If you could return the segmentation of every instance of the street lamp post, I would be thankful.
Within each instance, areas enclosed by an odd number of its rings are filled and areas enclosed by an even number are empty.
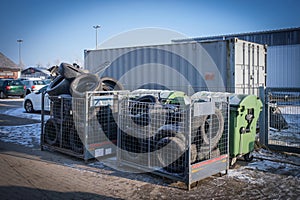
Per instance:
[[[97,37],[98,39],[97,32],[98,28],[102,27],[99,25],[94,26],[93,27],[96,31],[96,50],[98,46],[97,43],[98,45]]]
[[[23,41],[22,39],[18,39],[17,41],[19,44],[19,66],[22,67],[22,63],[21,54],[21,45]]]

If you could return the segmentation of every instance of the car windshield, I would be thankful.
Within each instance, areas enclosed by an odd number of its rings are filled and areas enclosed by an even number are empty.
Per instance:
[[[11,86],[16,86],[23,85],[21,81],[15,80],[11,81],[8,81],[8,85]]]

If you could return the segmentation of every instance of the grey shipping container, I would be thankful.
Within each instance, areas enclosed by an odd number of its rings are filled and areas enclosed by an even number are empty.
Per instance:
[[[258,87],[265,86],[266,80],[266,46],[241,40],[234,38],[235,39],[199,42],[186,42],[161,45],[141,46],[107,49],[89,50],[85,50],[84,59],[85,69],[102,77],[111,77],[119,81],[127,90],[144,89],[161,89],[178,90],[183,91],[190,95],[196,92],[206,90],[211,91],[230,92],[242,94],[254,94],[258,95]]]
[[[296,45],[292,45],[270,46],[268,48],[268,56],[267,58],[268,68],[267,87],[285,87],[287,88],[300,87],[300,77],[299,79],[300,71],[300,45],[298,44]]]

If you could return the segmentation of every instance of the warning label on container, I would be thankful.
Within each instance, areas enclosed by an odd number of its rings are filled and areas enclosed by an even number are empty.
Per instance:
[[[104,155],[104,149],[102,148],[100,149],[96,149],[95,152],[95,157],[100,157]]]
[[[105,155],[107,155],[112,153],[112,149],[111,148],[107,148],[106,150],[105,148]]]
[[[98,106],[104,106],[113,105],[113,100],[114,96],[113,95],[110,95],[106,96],[92,96],[91,99],[90,105],[93,106],[97,107]]]

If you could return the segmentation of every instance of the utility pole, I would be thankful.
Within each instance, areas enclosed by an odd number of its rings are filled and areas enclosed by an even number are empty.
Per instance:
[[[19,67],[22,68],[23,66],[22,65],[21,52],[21,45],[23,41],[22,39],[18,39],[17,41],[19,44]]]
[[[98,35],[97,37],[98,33],[97,34],[98,30],[101,26],[100,25],[96,25],[92,27],[95,29],[96,33],[96,49],[98,49],[98,44],[97,46],[98,42]]]

